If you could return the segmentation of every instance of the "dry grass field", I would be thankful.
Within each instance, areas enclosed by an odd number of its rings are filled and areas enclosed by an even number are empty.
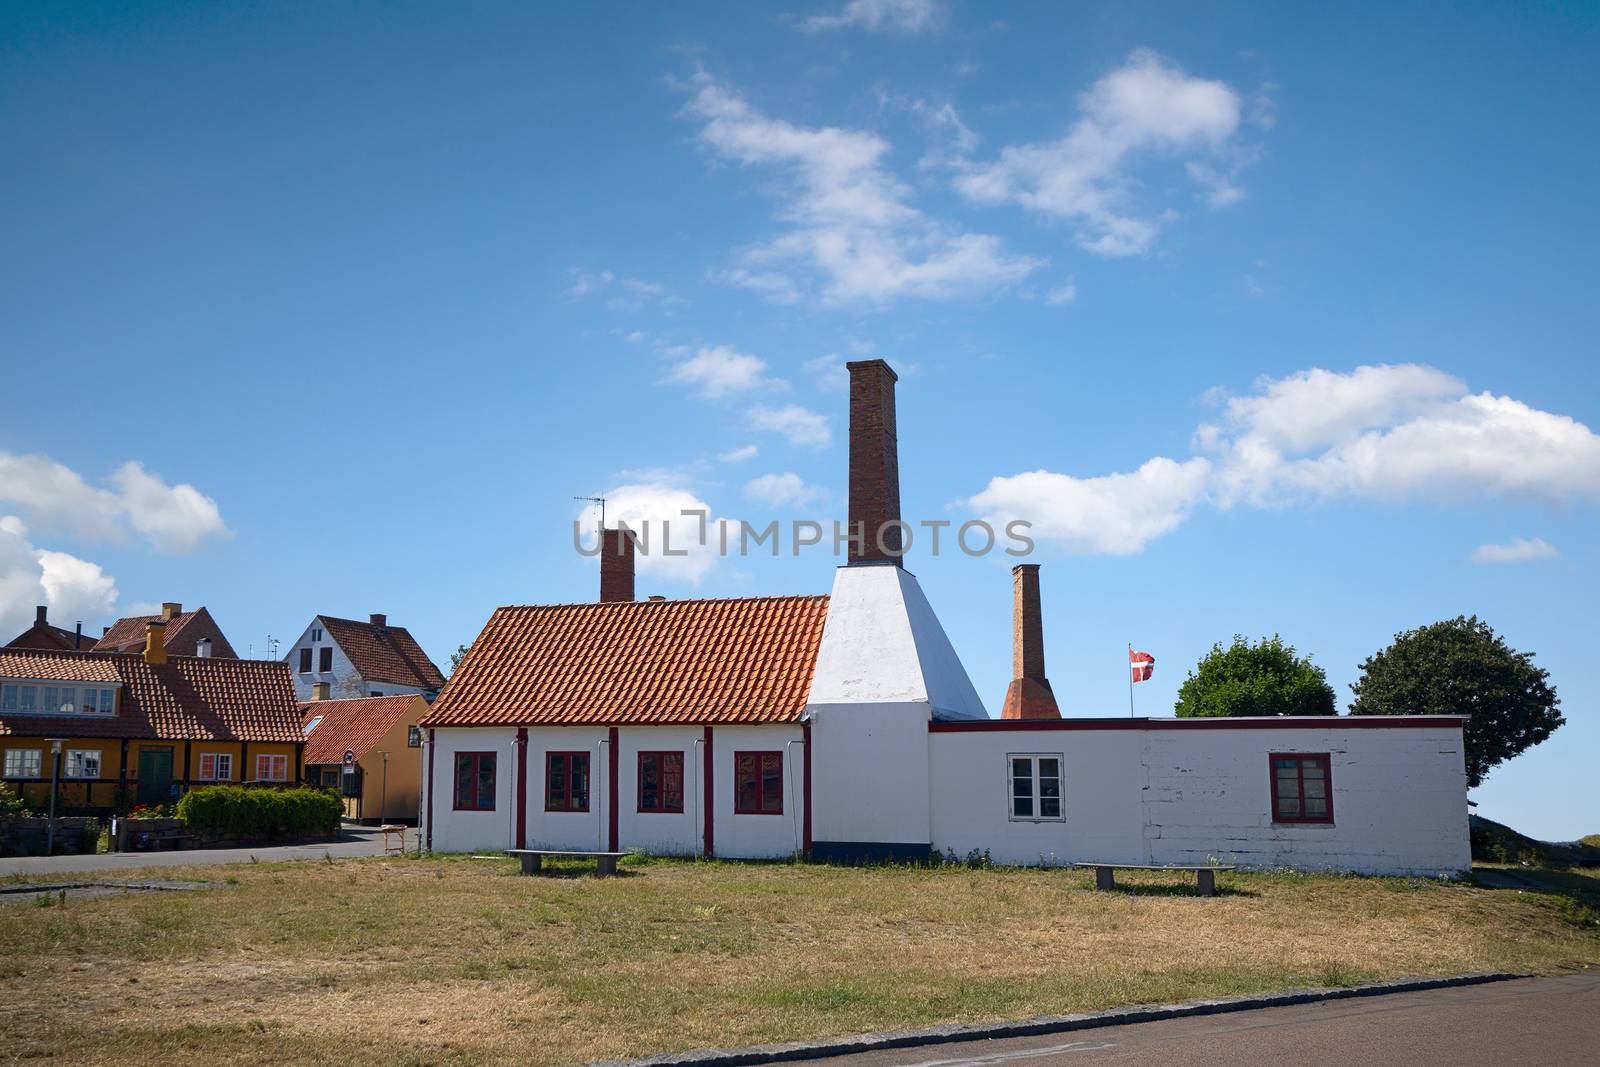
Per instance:
[[[213,883],[203,891],[0,904],[0,1049],[6,1057],[97,1063],[569,1063],[671,1050],[1102,1008],[1126,1004],[1490,969],[1548,973],[1600,963],[1600,919],[1577,876],[1571,895],[1484,889],[1419,880],[1256,874],[1223,875],[1218,898],[1197,899],[1177,877],[1127,874],[1128,891],[1096,895],[1087,873],[1057,870],[877,869],[645,862],[608,881],[563,871],[541,878],[517,878],[509,861],[438,858],[169,869],[159,876]]]

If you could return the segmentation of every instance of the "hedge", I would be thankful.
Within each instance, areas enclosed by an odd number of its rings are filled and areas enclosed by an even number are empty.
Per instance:
[[[302,787],[281,789],[220,785],[190,790],[178,801],[176,813],[191,834],[233,838],[288,837],[335,833],[339,829],[343,806],[339,797],[331,792]]]

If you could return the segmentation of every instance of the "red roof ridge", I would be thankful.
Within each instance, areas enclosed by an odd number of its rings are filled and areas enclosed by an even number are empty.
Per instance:
[[[825,593],[810,594],[779,594],[744,596],[698,597],[650,599],[602,602],[593,601],[545,604],[516,604],[502,605],[496,610],[552,610],[576,608],[623,609],[632,607],[683,604],[707,604],[736,602],[822,600],[827,600],[831,594]]]

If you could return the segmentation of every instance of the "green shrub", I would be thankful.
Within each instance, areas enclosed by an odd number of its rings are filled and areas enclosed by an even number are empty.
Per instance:
[[[26,803],[22,797],[8,785],[0,782],[0,818],[7,817],[25,817],[29,815],[29,810]]]
[[[343,811],[340,799],[332,793],[304,787],[281,789],[218,785],[191,790],[179,800],[176,811],[190,833],[223,837],[291,837],[315,834],[331,834],[337,831]]]

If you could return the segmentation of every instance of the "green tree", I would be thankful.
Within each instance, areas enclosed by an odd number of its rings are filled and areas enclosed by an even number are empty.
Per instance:
[[[1238,634],[1227,648],[1218,642],[1199,662],[1180,687],[1175,710],[1178,717],[1215,717],[1335,715],[1335,695],[1322,670],[1276,635],[1253,644]]]
[[[468,653],[470,646],[465,644],[460,644],[457,649],[450,654],[451,664],[451,671],[452,677],[462,661]]]
[[[1392,644],[1361,663],[1361,676],[1351,687],[1355,697],[1350,710],[1356,715],[1463,714],[1470,716],[1464,728],[1466,765],[1469,786],[1479,786],[1491,768],[1548,738],[1564,721],[1555,689],[1548,683],[1548,672],[1532,663],[1533,654],[1514,651],[1491,627],[1474,616],[1463,616],[1397,634]]]

